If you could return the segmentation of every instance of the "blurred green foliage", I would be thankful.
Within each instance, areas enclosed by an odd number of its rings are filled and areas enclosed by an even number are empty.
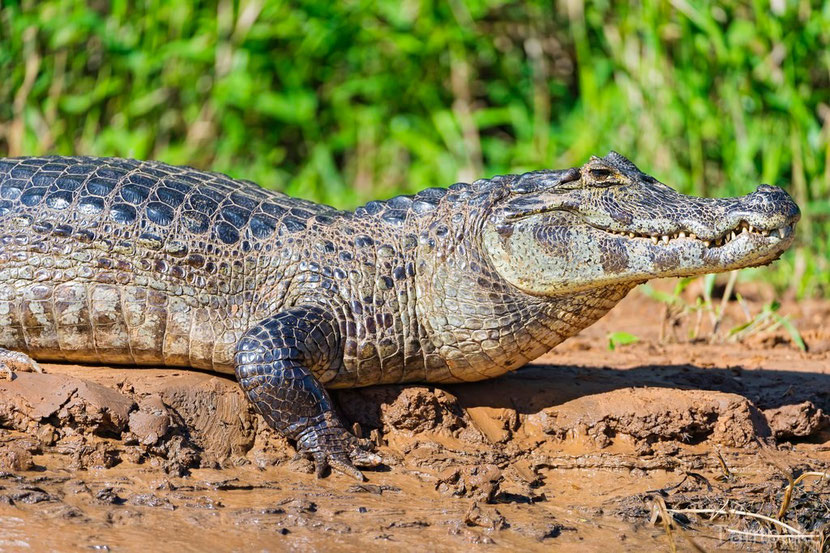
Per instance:
[[[77,153],[148,158],[218,170],[293,194],[343,207],[404,192],[502,173],[581,164],[591,155],[619,150],[648,172],[684,192],[712,195],[745,194],[761,181],[788,187],[803,209],[799,246],[764,276],[805,296],[830,291],[830,3],[793,0],[707,2],[691,0],[623,2],[464,0],[308,1],[222,0],[215,2],[33,0],[4,2],[0,16],[0,149],[3,154]]]

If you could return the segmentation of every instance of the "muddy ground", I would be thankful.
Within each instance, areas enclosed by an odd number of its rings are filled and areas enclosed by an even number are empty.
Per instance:
[[[784,326],[750,332],[741,343],[711,341],[711,314],[669,308],[635,291],[603,320],[529,367],[493,381],[458,386],[386,386],[334,393],[344,416],[375,442],[386,463],[360,483],[338,474],[316,480],[308,462],[294,458],[294,450],[253,414],[233,380],[196,371],[45,365],[46,375],[20,373],[0,385],[0,551],[240,551],[323,550],[366,551],[368,547],[410,551],[501,550],[621,551],[676,550],[819,550],[822,532],[830,536],[830,482],[808,475],[795,487],[781,519],[789,528],[753,515],[778,516],[790,478],[830,469],[830,302],[785,302],[781,309],[798,327],[809,351],[801,352]],[[731,303],[719,335],[762,312],[770,294],[743,286],[746,306]],[[637,336],[640,341],[608,350],[608,335],[621,330]],[[692,513],[689,509],[742,511],[748,515]],[[671,527],[665,528],[661,509],[673,510]]]

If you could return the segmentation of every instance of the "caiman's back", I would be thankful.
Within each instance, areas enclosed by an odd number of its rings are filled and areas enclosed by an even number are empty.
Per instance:
[[[266,272],[254,270],[258,258],[280,248],[280,233],[303,234],[310,217],[336,215],[333,209],[265,190],[253,184],[232,180],[222,175],[158,163],[119,159],[46,157],[0,160],[0,348],[25,352],[41,360],[192,366],[232,372],[234,346],[249,322],[245,306],[256,303],[257,278],[275,278]]]

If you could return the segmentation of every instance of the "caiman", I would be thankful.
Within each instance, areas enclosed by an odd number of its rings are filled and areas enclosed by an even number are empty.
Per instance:
[[[350,212],[294,198],[219,174],[154,162],[92,157],[30,157],[0,160],[0,358],[5,370],[40,370],[36,361],[191,367],[235,375],[247,397],[268,424],[295,443],[298,451],[312,458],[319,474],[329,467],[363,479],[357,467],[380,463],[370,444],[347,431],[326,389],[409,382],[456,383],[492,378],[521,367],[598,320],[637,285],[655,277],[690,276],[769,264],[792,243],[800,210],[783,189],[764,185],[742,198],[710,199],[683,195],[642,172],[622,155],[612,152],[576,168],[501,176],[369,203]]]

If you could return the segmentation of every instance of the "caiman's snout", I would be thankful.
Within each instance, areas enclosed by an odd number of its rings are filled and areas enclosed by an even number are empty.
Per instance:
[[[791,235],[795,224],[800,218],[800,210],[788,193],[780,187],[761,185],[753,192],[743,197],[722,199],[704,200],[711,203],[712,211],[707,215],[713,226],[709,231],[701,229],[700,235],[710,239],[729,238],[732,232],[740,232],[743,226],[765,233],[778,233],[782,236]]]
[[[735,213],[729,214],[740,216],[742,211],[768,217],[784,224],[795,224],[800,218],[800,211],[797,205],[786,191],[780,187],[767,185],[760,185],[754,192],[744,197],[745,201],[738,205]]]

